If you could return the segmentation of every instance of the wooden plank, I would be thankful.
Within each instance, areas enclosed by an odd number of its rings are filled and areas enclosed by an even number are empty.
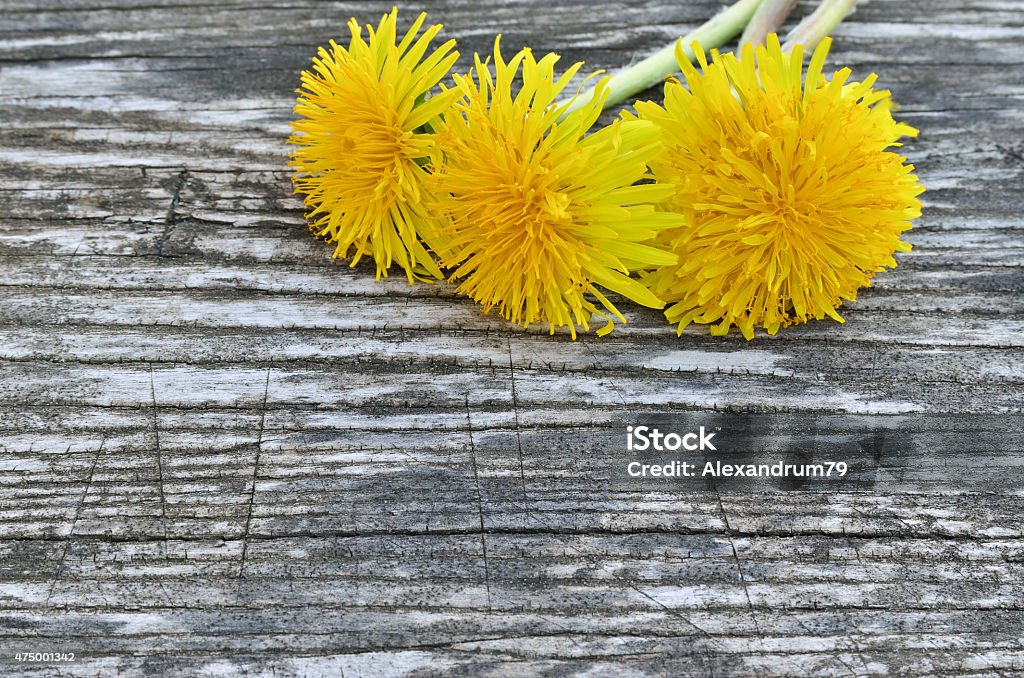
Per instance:
[[[1011,675],[1024,672],[1024,535],[1019,459],[991,442],[1021,450],[1013,426],[1024,411],[1024,227],[1022,3],[1005,0],[864,3],[837,31],[830,63],[850,66],[858,78],[874,70],[899,103],[898,116],[922,131],[903,148],[927,187],[923,215],[906,237],[915,247],[844,310],[846,325],[821,321],[748,342],[691,328],[678,337],[657,312],[622,304],[630,323],[602,339],[512,327],[457,296],[452,286],[373,280],[372,268],[330,261],[330,247],[310,237],[289,178],[287,138],[298,72],[351,14],[375,21],[392,3],[8,0],[0,11],[0,466],[0,673],[7,675],[483,675]],[[795,492],[689,489],[624,479],[623,427],[656,410],[681,419],[761,412],[770,417],[944,414],[897,456],[877,460],[874,484]],[[460,41],[462,69],[502,31],[507,50],[526,44],[604,69],[629,63],[708,18],[720,2],[546,3],[424,3],[401,8],[406,21],[423,6]],[[22,651],[75,651],[74,664],[17,663]],[[1004,422],[974,441],[964,434],[987,413]]]

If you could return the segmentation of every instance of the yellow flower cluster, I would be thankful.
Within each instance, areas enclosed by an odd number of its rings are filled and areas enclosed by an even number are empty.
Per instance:
[[[645,306],[662,309],[680,332],[691,323],[711,323],[713,334],[724,334],[735,324],[749,340],[758,326],[773,335],[780,327],[826,316],[841,320],[835,309],[909,246],[898,239],[921,209],[913,167],[888,149],[916,131],[891,118],[887,92],[872,89],[874,78],[851,83],[846,68],[827,79],[822,73],[828,43],[816,50],[804,79],[800,47],[786,55],[773,35],[767,47],[714,57],[712,65],[695,45],[702,72],[677,53],[688,87],[674,80],[666,85],[664,106],[638,102],[636,112],[595,130],[607,96],[606,80],[599,80],[592,98],[563,97],[582,63],[556,75],[557,54],[537,58],[526,48],[505,61],[496,39],[492,58],[443,83],[458,58],[453,40],[429,49],[442,26],[424,28],[424,14],[399,38],[395,9],[364,37],[354,19],[348,48],[332,41],[303,73],[292,137],[296,191],[304,194],[311,231],[335,245],[334,257],[373,258],[378,279],[396,264],[410,281],[449,279],[465,295],[516,324],[587,331],[594,316],[604,319],[599,336],[626,319],[605,293],[611,292]]]
[[[428,175],[423,162],[433,149],[434,141],[430,126],[453,100],[456,92],[440,92],[427,101],[426,97],[449,72],[459,56],[451,40],[424,58],[429,45],[443,27],[433,26],[415,39],[427,16],[422,13],[397,45],[397,11],[391,12],[365,40],[355,19],[348,22],[352,37],[347,49],[331,41],[329,50],[321,47],[311,71],[302,72],[292,140],[297,147],[293,154],[296,190],[305,194],[311,231],[336,244],[334,257],[346,257],[354,249],[353,267],[367,254],[376,262],[378,280],[396,262],[410,277],[443,277],[440,270],[420,239],[432,239],[441,224],[427,209],[424,183]]]
[[[567,327],[575,338],[577,325],[587,330],[592,313],[608,321],[598,334],[612,330],[613,319],[626,320],[598,288],[602,287],[644,305],[661,309],[665,303],[628,274],[632,271],[677,263],[676,256],[646,244],[660,232],[680,224],[681,217],[653,207],[673,195],[670,185],[633,185],[647,176],[647,165],[660,149],[654,124],[642,121],[618,121],[586,137],[601,112],[600,98],[571,112],[555,101],[581,66],[577,64],[556,80],[553,72],[557,56],[550,53],[539,61],[526,49],[505,63],[496,44],[493,68],[476,59],[475,75],[454,76],[461,97],[445,118],[431,161],[436,212],[446,219],[447,236],[436,243],[435,251],[462,291],[489,310],[496,306],[504,317],[517,324],[546,323],[551,327]],[[512,95],[513,80],[522,71],[522,86],[516,96]],[[601,307],[586,297],[591,294]]]
[[[920,214],[921,186],[901,157],[887,150],[905,136],[916,136],[916,130],[892,119],[888,92],[873,90],[874,75],[862,82],[848,82],[850,69],[841,69],[828,80],[821,74],[830,43],[826,38],[814,52],[804,79],[800,45],[787,55],[773,34],[764,47],[746,45],[741,55],[714,53],[710,66],[699,47],[695,49],[703,74],[682,57],[678,59],[689,88],[674,80],[666,85],[664,106],[649,102],[636,103],[638,118],[654,122],[662,132],[664,151],[651,165],[656,179],[676,187],[670,208],[685,216],[683,226],[661,233],[658,243],[679,255],[679,264],[656,269],[643,277],[646,284],[670,304],[665,315],[682,330],[691,323],[712,324],[711,334],[726,334],[734,324],[749,341],[758,325],[773,335],[781,327],[827,317],[843,322],[836,309],[886,267],[895,267],[894,252],[911,250],[899,237]]]

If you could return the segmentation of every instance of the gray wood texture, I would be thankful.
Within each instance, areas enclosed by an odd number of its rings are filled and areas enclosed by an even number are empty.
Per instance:
[[[1010,675],[1024,673],[1024,504],[1018,461],[987,488],[772,494],[674,494],[610,488],[590,458],[589,444],[641,411],[1022,413],[1024,372],[1024,2],[1013,0],[870,1],[838,29],[830,64],[878,74],[922,136],[905,147],[927,187],[924,214],[907,238],[916,247],[845,312],[846,326],[821,321],[750,342],[693,330],[678,338],[656,312],[628,306],[629,323],[607,338],[554,336],[511,327],[440,285],[411,287],[398,277],[378,284],[369,265],[351,271],[309,236],[289,181],[286,140],[298,73],[327,38],[343,36],[348,16],[374,22],[391,4],[379,2],[3,0],[0,17],[0,674],[33,676],[164,675]],[[525,44],[603,69],[624,65],[711,16],[718,3],[651,0],[616,3],[452,0],[424,6],[460,43],[463,66],[501,30],[507,49]],[[21,652],[76,652],[74,664],[18,663]]]

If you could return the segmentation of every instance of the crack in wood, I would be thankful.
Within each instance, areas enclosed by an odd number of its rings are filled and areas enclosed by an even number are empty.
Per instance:
[[[263,397],[263,402],[260,411],[259,427],[255,449],[255,455],[245,523],[242,539],[242,550],[238,573],[239,578],[244,576],[250,536],[251,525],[256,489],[256,485],[259,475],[259,468],[262,449],[269,390],[269,383],[271,371],[268,366],[266,374]]]
[[[99,448],[95,451],[82,494],[77,504],[70,529],[64,542],[64,546],[56,568],[55,574],[43,606],[48,608],[54,592],[64,573],[65,564],[70,548],[71,541],[75,536],[75,530],[81,516],[85,502],[94,479],[96,467],[106,441],[106,436],[101,441]]]
[[[516,440],[517,452],[524,510],[529,511],[529,501],[526,483],[524,465],[521,431],[519,419],[519,408],[516,387],[515,365],[514,364],[511,339],[509,339],[507,344],[510,378],[510,385],[514,419],[514,425]]]
[[[160,517],[162,521],[166,519],[166,499],[164,485],[164,472],[160,439],[159,416],[159,412],[155,392],[155,379],[153,370],[153,366],[150,362],[149,367],[150,397],[150,411],[152,414],[152,423],[155,446],[157,477],[159,497]],[[166,539],[166,532],[164,536]]]
[[[470,454],[478,511],[480,544],[484,570],[484,582],[485,586],[488,612],[492,609],[490,568],[487,551],[486,528],[483,511],[483,499],[477,465],[476,447],[473,438],[473,430],[469,402],[468,392],[465,396],[465,407]]]

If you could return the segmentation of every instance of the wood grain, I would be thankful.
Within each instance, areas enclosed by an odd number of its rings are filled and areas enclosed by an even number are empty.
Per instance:
[[[317,44],[342,35],[349,15],[373,22],[390,2],[6,0],[0,7],[0,495],[0,669],[6,675],[346,675],[1011,675],[1024,672],[1024,508],[1019,459],[979,449],[976,464],[923,451],[909,463],[956,467],[962,482],[878,486],[869,492],[689,493],[623,488],[609,481],[615,437],[637,412],[944,414],[961,424],[982,413],[1020,417],[1024,406],[1024,4],[1009,0],[867,2],[837,31],[831,60],[861,76],[875,70],[921,136],[904,147],[927,187],[924,214],[907,238],[916,248],[844,310],[845,326],[821,321],[748,342],[690,329],[678,338],[657,312],[626,306],[629,323],[602,340],[511,327],[440,285],[409,286],[400,278],[374,282],[371,267],[346,268],[308,234],[289,180],[286,146],[294,89]],[[460,0],[403,6],[405,18],[424,7],[460,42],[463,68],[501,32],[507,50],[526,44],[609,70],[630,62],[711,16],[717,2],[562,3]],[[21,652],[76,652],[73,664],[17,663]],[[794,21],[813,5],[799,2]]]

